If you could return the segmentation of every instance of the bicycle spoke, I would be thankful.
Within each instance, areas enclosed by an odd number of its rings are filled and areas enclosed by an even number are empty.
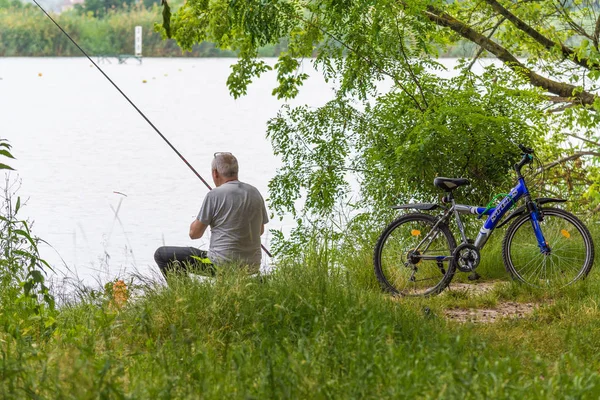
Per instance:
[[[377,244],[374,258],[376,275],[384,287],[398,293],[409,295],[424,295],[437,293],[444,288],[454,272],[449,261],[440,262],[432,259],[423,259],[422,257],[450,256],[454,245],[454,240],[448,229],[444,231],[437,227],[436,231],[431,231],[437,220],[430,216],[422,214],[410,214],[398,219],[385,230]]]
[[[544,219],[540,224],[541,229],[550,250],[548,254],[544,254],[540,251],[535,234],[528,215],[514,222],[507,232],[507,236],[503,245],[503,256],[509,270],[514,277],[533,286],[561,286],[568,285],[586,274],[591,267],[593,248],[591,244],[591,238],[584,225],[573,216],[565,211],[550,208],[544,210]]]

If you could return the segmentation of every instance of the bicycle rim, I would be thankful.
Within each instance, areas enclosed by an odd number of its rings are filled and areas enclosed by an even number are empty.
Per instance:
[[[431,232],[436,220],[430,216],[414,214],[400,218],[390,225],[382,235],[376,247],[375,262],[376,275],[385,288],[394,293],[410,296],[425,296],[439,293],[446,287],[453,277],[455,269],[454,265],[449,261],[420,260],[411,262],[409,255],[411,251],[428,256],[450,256],[455,246],[454,238],[445,224],[437,228],[436,232]],[[436,236],[427,240],[418,247],[423,240],[430,232]]]
[[[550,254],[545,255],[540,251],[529,216],[517,220],[507,233],[505,240],[504,253],[505,263],[508,270],[514,278],[532,286],[544,288],[553,287],[564,287],[586,276],[591,268],[593,260],[593,246],[591,237],[586,227],[575,217],[561,209],[544,209],[544,218],[540,225],[545,239],[551,250]]]

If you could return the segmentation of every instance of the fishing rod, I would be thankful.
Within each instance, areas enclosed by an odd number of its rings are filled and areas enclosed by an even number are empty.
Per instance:
[[[93,60],[75,41],[46,11],[36,0],[32,0],[40,9],[68,38],[83,54],[102,74],[115,88],[145,120],[176,154],[204,184],[210,191],[212,188],[208,183],[193,167],[149,119],[133,102]],[[261,248],[268,256],[272,258],[271,253],[267,250],[265,246],[261,244]]]

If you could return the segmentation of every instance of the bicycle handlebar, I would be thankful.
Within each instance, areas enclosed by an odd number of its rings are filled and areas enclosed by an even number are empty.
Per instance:
[[[526,147],[522,144],[519,144],[518,146],[523,153],[526,154],[533,154],[534,152],[534,150],[530,148]]]
[[[532,154],[534,153],[534,150],[525,146],[521,144],[517,145],[523,153],[523,156],[520,162],[514,165],[514,167],[518,177],[522,177],[521,170],[522,167],[533,162],[533,158]]]

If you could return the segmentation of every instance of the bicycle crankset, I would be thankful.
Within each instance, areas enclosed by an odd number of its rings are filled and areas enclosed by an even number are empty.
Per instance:
[[[471,272],[476,269],[480,262],[480,254],[479,249],[472,244],[467,243],[463,243],[456,247],[453,253],[453,259],[458,270],[462,272]]]

